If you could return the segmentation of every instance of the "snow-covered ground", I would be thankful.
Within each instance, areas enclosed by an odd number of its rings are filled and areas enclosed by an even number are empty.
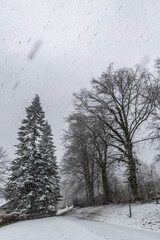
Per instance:
[[[67,213],[68,213],[73,210],[73,206],[69,206],[71,207],[67,207],[63,209],[59,209],[56,214],[58,216],[63,215]]]
[[[136,229],[132,227],[126,227],[118,225],[105,223],[96,221],[86,220],[68,216],[53,217],[42,219],[20,222],[13,224],[0,228],[0,239],[7,240],[67,240],[125,240],[160,240],[160,233],[153,232]]]
[[[7,202],[5,201],[7,200],[0,198],[0,199],[0,207]]]
[[[72,211],[71,215],[74,216],[90,219],[101,221],[107,223],[112,223],[116,224],[132,226],[156,231],[160,232],[160,204],[150,203],[148,204],[133,204],[132,207],[132,216],[133,217],[129,218],[129,210],[128,205],[111,205],[96,207],[90,207],[86,208],[76,209]]]
[[[51,239],[60,240],[106,240],[145,240],[160,239],[160,204],[151,203],[149,204],[132,204],[132,218],[128,217],[128,205],[110,205],[98,207],[93,207],[78,209],[72,211],[69,216],[60,216],[28,221],[19,222],[0,228],[0,239],[7,240],[53,240]],[[58,215],[63,214],[69,210],[68,208],[61,210],[59,210]]]

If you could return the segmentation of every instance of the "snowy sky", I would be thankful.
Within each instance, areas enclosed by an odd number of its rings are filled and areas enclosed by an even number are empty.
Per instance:
[[[39,94],[46,117],[52,126],[55,144],[57,148],[57,156],[61,157],[61,143],[62,129],[65,127],[63,118],[66,117],[72,108],[72,93],[83,87],[90,87],[90,81],[92,77],[97,77],[105,70],[109,63],[114,62],[116,67],[129,66],[133,66],[138,63],[151,67],[156,57],[160,55],[160,0],[46,0],[0,0],[0,112],[0,143],[7,151],[12,159],[14,155],[15,149],[12,145],[16,144],[17,131],[21,124],[22,119],[25,117],[25,109],[31,102],[36,93]],[[152,156],[151,147],[145,154],[142,154],[142,158],[149,161]]]

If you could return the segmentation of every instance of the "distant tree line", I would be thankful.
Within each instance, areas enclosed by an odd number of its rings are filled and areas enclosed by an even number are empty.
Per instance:
[[[136,151],[136,146],[142,142],[149,141],[155,141],[159,145],[160,133],[160,60],[156,59],[156,73],[154,75],[147,70],[139,66],[132,68],[122,68],[115,71],[112,63],[103,74],[99,78],[91,80],[92,90],[81,89],[79,93],[74,93],[74,112],[67,117],[68,129],[65,133],[63,140],[65,151],[62,161],[62,166],[63,180],[66,184],[63,191],[66,192],[75,204],[80,205],[106,204],[112,202],[120,202],[128,201],[127,184],[128,182],[131,192],[133,201],[141,200],[142,201],[147,201],[152,199],[160,189],[160,176],[157,171],[156,164],[148,165],[144,164],[138,159]],[[157,165],[160,157],[157,157]]]

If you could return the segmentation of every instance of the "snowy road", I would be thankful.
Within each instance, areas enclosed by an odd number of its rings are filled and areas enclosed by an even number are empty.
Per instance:
[[[142,230],[138,230],[130,227],[125,227],[117,225],[104,223],[95,221],[80,219],[72,217],[64,216],[66,217],[56,217],[37,220],[34,220],[16,223],[2,228],[0,228],[0,240],[108,240],[151,240],[155,239],[160,240],[160,233],[151,232]]]

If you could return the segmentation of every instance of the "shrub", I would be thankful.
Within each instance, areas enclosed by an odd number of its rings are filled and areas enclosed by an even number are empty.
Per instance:
[[[0,226],[12,223],[18,221],[18,218],[19,214],[17,213],[12,213],[10,214],[6,214],[1,216]]]

